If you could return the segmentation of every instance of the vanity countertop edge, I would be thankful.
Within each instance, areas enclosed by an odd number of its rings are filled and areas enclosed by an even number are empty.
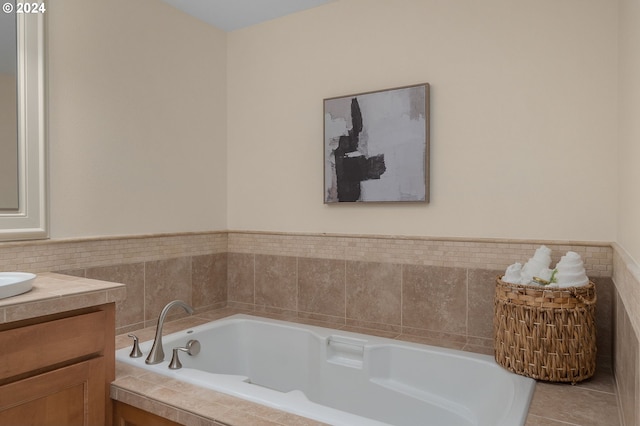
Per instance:
[[[123,284],[73,276],[50,272],[38,273],[33,283],[33,287],[29,292],[0,300],[0,324],[29,319],[73,310],[86,308],[124,300],[126,296],[126,286]]]

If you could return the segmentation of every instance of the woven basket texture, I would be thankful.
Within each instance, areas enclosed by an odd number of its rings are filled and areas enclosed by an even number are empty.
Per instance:
[[[494,338],[495,358],[498,364],[515,373],[543,381],[575,383],[592,377],[595,372],[596,362],[596,335],[595,312],[597,296],[594,283],[590,282],[585,287],[553,288],[505,283],[498,276],[495,292]]]

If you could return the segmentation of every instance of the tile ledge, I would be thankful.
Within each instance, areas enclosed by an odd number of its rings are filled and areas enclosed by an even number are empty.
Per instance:
[[[272,231],[243,230],[227,230],[228,235],[235,234],[267,235],[297,237],[328,237],[354,239],[377,239],[400,240],[442,241],[454,242],[489,243],[512,244],[538,244],[561,245],[584,246],[611,247],[613,243],[608,241],[556,240],[534,239],[485,238],[477,237],[457,237],[435,236],[398,235],[380,234],[355,234],[333,233],[294,232]]]
[[[168,233],[136,234],[109,235],[103,236],[79,237],[74,237],[54,239],[16,241],[0,242],[0,247],[2,247],[36,245],[44,245],[60,243],[79,243],[96,242],[120,240],[140,239],[161,238],[186,237],[205,235],[226,234],[229,232],[225,230],[214,230],[212,231],[201,231]]]

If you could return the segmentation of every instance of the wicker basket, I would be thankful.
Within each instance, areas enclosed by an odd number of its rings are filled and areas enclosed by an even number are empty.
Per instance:
[[[595,311],[596,295],[595,286],[591,281],[587,286],[566,288],[551,288],[505,283],[498,276],[495,294],[494,336],[495,358],[498,364],[515,373],[544,381],[577,383],[594,375],[596,363],[596,338]]]

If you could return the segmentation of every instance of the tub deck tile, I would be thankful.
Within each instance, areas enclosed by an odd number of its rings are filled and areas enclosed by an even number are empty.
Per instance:
[[[554,383],[538,382],[529,410],[530,416],[540,417],[567,423],[572,425],[587,426],[618,426],[622,424],[620,419],[617,399],[615,393],[590,389],[589,387],[594,379],[573,386],[567,383]],[[533,417],[531,421],[539,421]]]
[[[533,415],[528,415],[525,426],[571,426],[572,424],[551,419],[537,416]]]
[[[421,344],[442,347],[450,349],[462,350],[465,345],[465,342],[451,341],[445,341],[432,338],[412,335],[406,334],[402,334],[396,337],[399,340]]]

